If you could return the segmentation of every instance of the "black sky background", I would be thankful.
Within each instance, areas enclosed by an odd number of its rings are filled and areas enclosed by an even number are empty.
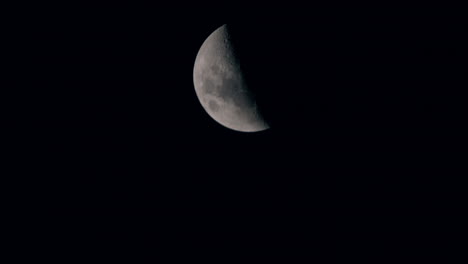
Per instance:
[[[15,32],[14,65],[24,71],[13,81],[26,108],[18,107],[19,137],[28,160],[19,166],[31,172],[23,184],[27,194],[20,197],[34,212],[33,233],[40,230],[35,239],[50,238],[68,255],[107,252],[114,257],[135,248],[147,260],[157,259],[160,251],[183,255],[237,257],[254,252],[260,257],[282,255],[286,260],[303,253],[314,259],[393,256],[395,251],[413,254],[416,258],[427,254],[427,247],[443,248],[438,236],[451,237],[459,232],[450,224],[459,221],[463,174],[459,171],[465,160],[466,98],[462,92],[466,69],[463,57],[461,17],[441,10],[337,9],[264,9],[224,7],[217,9],[161,9],[154,4],[140,5],[113,4],[104,6],[55,6],[19,22],[24,30]],[[198,101],[193,87],[192,70],[198,49],[209,34],[225,23],[231,24],[247,75],[272,126],[270,130],[258,133],[239,133],[220,126],[205,113]],[[413,244],[422,246],[420,251],[414,249]],[[196,244],[205,250],[194,250]]]

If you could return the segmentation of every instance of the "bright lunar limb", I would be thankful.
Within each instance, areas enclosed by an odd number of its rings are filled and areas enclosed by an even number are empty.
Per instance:
[[[269,126],[260,113],[253,94],[249,89],[241,70],[240,66],[230,39],[229,30],[225,24],[212,33],[205,41],[202,45],[196,57],[193,74],[195,90],[201,104],[206,111],[212,118],[225,127],[238,131],[247,132],[255,132],[265,130],[269,128]]]

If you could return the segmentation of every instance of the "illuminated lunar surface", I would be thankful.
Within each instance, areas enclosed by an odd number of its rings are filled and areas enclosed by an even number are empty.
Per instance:
[[[193,73],[195,91],[202,106],[211,117],[220,124],[226,127],[237,131],[248,132],[255,132],[264,130],[269,128],[269,126],[260,113],[253,94],[249,89],[241,70],[239,61],[236,55],[230,39],[229,30],[225,24],[212,33],[201,46],[196,58]]]

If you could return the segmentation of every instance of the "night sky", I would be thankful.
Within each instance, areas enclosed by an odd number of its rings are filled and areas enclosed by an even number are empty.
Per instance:
[[[153,262],[166,252],[176,259],[180,257],[242,260],[246,254],[254,253],[258,262],[267,257],[280,257],[288,261],[304,254],[312,260],[395,257],[395,252],[426,256],[429,247],[442,248],[440,242],[458,231],[450,224],[457,222],[462,194],[458,169],[466,158],[466,97],[461,93],[467,65],[463,60],[461,16],[435,9],[406,11],[385,9],[297,9],[221,6],[217,9],[187,8],[160,8],[154,4],[138,5],[111,4],[99,6],[41,6],[42,13],[31,7],[29,19],[19,21],[14,46],[15,66],[26,68],[15,80],[24,108],[18,107],[22,128],[19,134],[31,163],[23,162],[20,167],[32,172],[25,183],[26,195],[21,198],[33,212],[35,238],[38,242],[50,239],[50,247],[58,247],[66,257],[98,253],[103,260],[122,255],[137,256]],[[226,23],[233,25],[248,78],[272,128],[261,133],[239,133],[221,126],[208,116],[199,103],[193,85],[192,73],[196,55],[203,41],[217,28]],[[413,244],[423,245],[419,251]]]

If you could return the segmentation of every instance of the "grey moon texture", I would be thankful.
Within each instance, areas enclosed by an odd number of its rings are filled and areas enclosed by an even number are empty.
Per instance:
[[[246,132],[255,132],[265,130],[270,127],[259,112],[253,93],[249,89],[241,70],[238,58],[237,58],[230,39],[230,35],[226,25],[223,25],[212,33],[203,43],[196,57],[193,73],[194,85],[197,96],[202,106],[209,115],[217,122],[226,127],[237,131]]]

